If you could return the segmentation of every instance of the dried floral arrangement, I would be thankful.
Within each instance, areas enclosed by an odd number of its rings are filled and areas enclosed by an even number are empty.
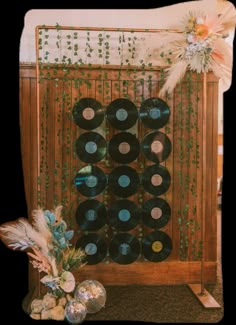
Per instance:
[[[106,297],[106,293],[105,289],[101,283],[95,280],[86,280],[80,283],[76,283],[76,280],[72,272],[75,268],[82,268],[86,263],[86,253],[80,248],[76,248],[70,244],[70,240],[74,237],[74,230],[67,230],[67,224],[63,219],[61,213],[64,206],[57,206],[53,211],[39,209],[32,212],[32,224],[25,218],[20,218],[14,221],[5,223],[0,226],[0,237],[4,244],[11,249],[16,250],[25,251],[28,255],[33,268],[37,269],[40,274],[45,274],[41,277],[40,282],[47,287],[47,293],[42,297],[35,299],[31,302],[31,306],[30,317],[34,319],[44,319],[63,320],[65,319],[71,323],[79,323],[83,321],[88,313],[93,313],[98,311],[105,306]]]
[[[231,54],[232,50],[231,46],[225,42],[224,38],[228,36],[228,32],[235,28],[236,20],[236,12],[231,7],[221,15],[211,14],[206,14],[203,12],[189,12],[183,19],[180,25],[180,33],[171,35],[172,39],[161,49],[160,55],[167,60],[171,67],[166,68],[167,75],[165,83],[161,89],[159,95],[162,96],[166,93],[172,93],[174,89],[184,76],[187,69],[201,73],[212,71],[223,82],[229,77],[232,63],[232,58]]]

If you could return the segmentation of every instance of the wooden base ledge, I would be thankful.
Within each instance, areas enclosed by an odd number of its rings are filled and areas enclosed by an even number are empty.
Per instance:
[[[113,263],[107,264],[102,263],[95,265],[87,265],[73,273],[78,281],[82,281],[88,279],[96,279],[106,285],[135,285],[139,284],[146,285],[156,285],[160,284],[163,285],[197,283],[201,282],[201,262],[187,262],[169,261],[164,263],[146,262],[141,263],[137,262],[126,265],[121,265]],[[204,262],[204,275],[205,283],[216,283],[216,262]],[[145,267],[142,265],[145,264]]]
[[[205,308],[221,308],[221,306],[219,304],[205,288],[204,289],[203,293],[200,291],[202,291],[202,287],[201,284],[188,284],[189,287],[195,295]]]

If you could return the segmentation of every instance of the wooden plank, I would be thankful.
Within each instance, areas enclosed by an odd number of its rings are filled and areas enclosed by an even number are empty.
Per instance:
[[[178,284],[199,283],[200,279],[200,262],[189,262],[169,261],[167,262],[162,262],[158,263],[150,262],[137,262],[127,265],[122,265],[115,263],[106,264],[102,263],[94,265],[88,265],[74,272],[75,276],[81,281],[91,278],[95,278],[103,283],[108,285],[113,284],[117,285],[146,284],[146,285],[153,284]],[[204,267],[205,283],[215,283],[216,279],[216,269],[217,265],[216,262],[205,262]]]
[[[31,188],[30,177],[27,177],[28,172],[28,168],[30,168],[30,155],[28,154],[31,150],[30,145],[30,124],[27,122],[30,121],[30,112],[31,108],[30,97],[31,90],[30,85],[30,79],[26,78],[28,79],[22,79],[21,82],[21,115],[20,120],[21,148],[21,152],[23,168],[24,176],[24,185],[26,197],[26,199],[29,203],[31,200]]]
[[[216,259],[216,247],[217,233],[216,229],[217,225],[216,219],[217,203],[217,130],[218,126],[217,119],[217,107],[218,98],[217,85],[212,82],[208,82],[207,91],[207,129],[207,135],[206,139],[207,143],[207,147],[206,174],[206,185],[208,194],[211,199],[206,201],[206,217],[205,219],[206,229],[211,229],[211,233],[206,231],[205,243],[206,248],[206,260]]]
[[[182,253],[182,248],[180,251],[180,227],[182,227],[181,210],[182,210],[181,187],[180,181],[181,177],[182,169],[180,160],[181,148],[180,138],[182,137],[182,129],[181,131],[183,108],[182,99],[183,95],[182,84],[179,84],[174,91],[174,95],[173,118],[173,138],[172,147],[173,165],[172,180],[173,196],[171,204],[171,213],[173,229],[172,230],[172,240],[173,244],[172,255],[176,260],[180,260]]]
[[[45,188],[46,194],[45,207],[48,209],[53,209],[54,205],[54,173],[55,141],[55,121],[56,97],[56,92],[55,81],[52,79],[48,81],[48,106],[46,112],[45,111],[46,116],[45,117],[46,121],[45,126],[45,140],[46,144],[45,161]]]
[[[54,164],[53,168],[54,170],[54,193],[53,204],[56,206],[60,204],[61,204],[61,198],[62,200],[61,192],[61,188],[62,166],[62,127],[63,123],[62,119],[63,101],[62,95],[63,91],[63,82],[62,80],[58,80],[57,85],[55,92],[54,121],[55,128],[54,129],[54,145],[55,147],[53,160]]]
[[[205,288],[203,292],[202,292],[200,284],[188,284],[189,288],[190,288],[197,298],[202,304],[205,308],[221,308],[220,304],[214,299],[214,298]]]
[[[30,155],[30,170],[31,186],[30,190],[31,192],[31,196],[30,201],[27,201],[28,209],[28,214],[31,215],[32,210],[37,208],[37,159],[38,161],[37,152],[37,136],[38,132],[37,128],[36,109],[37,102],[36,101],[36,79],[31,77],[30,82],[31,82],[30,87],[30,114],[28,122],[30,125],[30,151],[26,154]]]

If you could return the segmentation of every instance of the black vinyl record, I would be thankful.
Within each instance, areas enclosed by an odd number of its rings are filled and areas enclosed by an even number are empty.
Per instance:
[[[145,225],[153,229],[158,229],[163,227],[169,222],[171,215],[171,209],[167,201],[161,198],[153,198],[148,200],[143,204],[142,209],[142,220]]]
[[[76,220],[81,230],[87,230],[91,231],[98,230],[106,224],[107,220],[107,212],[106,208],[103,203],[99,201],[94,199],[89,199],[91,200],[86,200],[79,204],[79,205],[76,211]]]
[[[142,102],[140,109],[139,115],[141,120],[144,125],[145,126],[152,129],[158,129],[162,127],[168,122],[170,114],[170,110],[169,107],[166,102],[159,98],[149,98]]]
[[[166,167],[163,166],[158,164],[157,164],[146,167],[141,177],[141,180],[143,188],[149,193],[153,195],[158,196],[164,194],[168,189],[170,185],[171,179],[169,172]]]
[[[142,251],[145,258],[150,261],[155,262],[160,262],[164,260],[170,255],[172,248],[172,243],[171,239],[165,232],[159,231],[155,231],[148,234],[143,238],[142,245]]]
[[[166,160],[170,154],[171,150],[171,143],[168,137],[163,133],[159,131],[153,131],[155,132],[151,132],[144,137],[141,147],[145,157],[150,160],[156,163],[160,163]]]
[[[77,174],[74,180],[77,190],[83,195],[87,197],[94,197],[102,193],[105,188],[107,184],[107,181],[105,173],[99,167],[95,166],[88,165],[80,169]]]
[[[116,134],[115,134],[111,139],[108,146],[108,151],[112,159],[117,162],[123,164],[127,164],[135,160],[138,156],[140,151],[140,147],[139,142],[135,135],[132,134],[128,132],[121,132]]]
[[[83,98],[76,102],[75,104],[72,111],[73,122],[81,128],[87,130],[91,130],[96,128],[101,125],[104,119],[104,111],[100,102],[92,98]]]
[[[116,235],[115,235],[112,239],[109,246],[109,254],[112,260],[117,263],[120,264],[130,264],[134,262],[138,257],[140,254],[141,250],[141,246],[138,239],[134,236],[128,233],[121,233]]]
[[[140,220],[140,210],[136,204],[132,201],[124,199],[122,200],[118,200],[114,202],[108,210],[108,221],[111,226],[115,227],[115,229],[122,231],[128,231],[136,227]]]
[[[90,265],[98,264],[100,262],[106,257],[107,253],[107,245],[105,239],[103,238],[99,235],[95,233],[91,233],[83,236],[78,239],[76,244],[76,248],[80,248],[85,251],[86,255],[85,263],[86,262]]]
[[[115,128],[121,130],[125,130],[131,128],[136,122],[138,118],[138,112],[137,108],[134,104],[134,103],[127,99],[123,98],[118,98],[111,102],[108,106],[106,112],[107,118],[111,125]]]
[[[96,132],[86,132],[82,134],[81,134],[76,141],[76,153],[79,159],[84,162],[89,163],[95,163],[101,160],[105,156],[107,148],[107,144],[106,141],[103,136]]]
[[[108,184],[112,193],[118,196],[126,198],[136,193],[139,185],[140,183],[139,176],[135,169],[129,166],[128,166],[122,165],[124,166],[119,166],[113,169],[109,175],[108,178]]]

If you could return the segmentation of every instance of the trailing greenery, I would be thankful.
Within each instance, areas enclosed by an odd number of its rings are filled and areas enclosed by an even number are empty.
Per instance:
[[[37,201],[39,206],[45,206],[46,202],[45,196],[49,190],[59,187],[61,191],[52,195],[55,206],[61,203],[64,207],[63,214],[69,216],[70,227],[77,227],[74,216],[77,205],[84,199],[79,196],[75,199],[78,192],[73,182],[75,175],[84,164],[79,160],[75,152],[75,141],[83,130],[74,125],[72,117],[72,107],[83,97],[89,97],[89,94],[96,92],[96,97],[104,103],[109,104],[113,99],[113,91],[120,97],[130,99],[139,107],[142,101],[149,97],[155,97],[163,85],[166,77],[164,69],[160,68],[158,76],[153,73],[155,62],[150,55],[145,58],[139,58],[139,50],[140,38],[138,33],[134,31],[125,32],[118,30],[114,32],[85,30],[63,30],[60,25],[56,23],[56,29],[52,30],[44,28],[39,29],[38,47],[39,51],[38,56],[40,91],[43,99],[40,109],[40,175],[37,175]],[[178,136],[175,140],[175,149],[178,153],[178,162],[179,170],[172,172],[177,174],[180,200],[176,216],[172,214],[172,219],[177,218],[179,233],[179,254],[180,260],[190,259],[195,260],[201,259],[202,249],[202,244],[199,238],[200,225],[197,198],[197,174],[200,156],[198,138],[199,129],[198,124],[198,118],[200,83],[192,80],[191,74],[187,73],[184,88],[180,84],[176,87],[174,96],[167,95],[164,99],[171,108],[174,99],[176,113],[173,123],[168,122],[162,130],[173,139],[175,130],[178,129]],[[55,128],[55,141],[62,152],[61,157],[55,153],[55,157],[51,156],[48,136],[49,128]],[[107,70],[103,67],[109,67],[114,61],[115,57],[120,67],[117,71],[117,77],[110,81]],[[112,135],[108,123],[104,122],[101,127],[104,136],[108,142]],[[117,233],[115,229],[106,225],[101,231],[106,238]],[[111,198],[106,188],[101,196],[101,200],[108,209]],[[107,153],[101,164],[109,170],[114,167]],[[160,56],[164,59],[167,65],[171,64],[171,49],[168,53],[161,52]],[[140,224],[137,229],[139,241],[143,239],[144,227]],[[90,70],[95,66],[100,66],[96,80],[92,76]],[[48,118],[54,108],[55,120],[53,125],[49,125]],[[144,196],[141,191],[137,195],[138,205],[142,207]],[[137,162],[141,172],[146,166],[141,158]],[[53,81],[54,89],[53,94],[49,93],[49,81]],[[168,193],[162,196],[168,201]],[[108,256],[103,263],[109,263]],[[135,133],[139,131],[134,128],[131,132]],[[49,156],[54,162],[49,164]],[[49,178],[53,173],[53,179]],[[189,206],[189,200],[193,203]]]

